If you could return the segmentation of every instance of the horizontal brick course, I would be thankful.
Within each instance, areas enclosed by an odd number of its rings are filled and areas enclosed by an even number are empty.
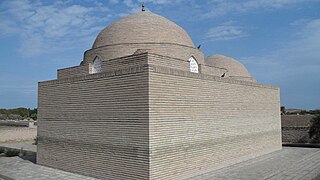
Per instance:
[[[216,77],[217,78],[195,74],[187,72],[184,73],[163,67],[154,67],[151,65],[149,85],[149,103],[150,163],[150,179],[178,179],[190,177],[206,172],[218,167],[222,164],[227,165],[256,156],[276,150],[281,149],[281,139],[279,103],[279,89],[274,87],[259,85],[254,83],[237,81]]]
[[[137,68],[127,68],[127,70],[119,70],[111,72],[89,75],[82,77],[76,77],[39,83],[39,122],[38,133],[39,139],[37,159],[39,164],[86,175],[100,178],[115,179],[147,179],[149,175],[148,167],[149,167],[148,153],[149,149],[148,120],[148,73],[142,71]]]
[[[312,123],[312,119],[316,116],[307,114],[305,115],[281,115],[282,133],[282,139],[283,143],[311,143],[314,141],[313,140],[309,138],[309,133],[310,127]]]
[[[198,74],[189,72],[188,62],[152,53],[142,53],[103,62],[103,73],[68,76],[63,76],[59,79],[39,83],[39,101],[38,110],[39,128],[38,163],[48,166],[99,178],[110,179],[181,179],[191,177],[211,170],[218,167],[227,165],[270,152],[281,149],[281,135],[279,98],[279,88],[271,86],[225,78],[218,76],[223,69],[212,67],[212,71],[202,71]]]

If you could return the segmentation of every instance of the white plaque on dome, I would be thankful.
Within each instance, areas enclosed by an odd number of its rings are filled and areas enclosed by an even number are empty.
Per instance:
[[[101,60],[97,57],[96,57],[93,62],[91,71],[92,75],[94,73],[98,73],[102,71],[101,64]]]
[[[189,58],[190,68],[190,72],[197,73],[198,73],[198,64],[196,60],[192,57]]]

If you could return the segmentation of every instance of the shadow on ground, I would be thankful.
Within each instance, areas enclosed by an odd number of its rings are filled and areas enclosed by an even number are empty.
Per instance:
[[[21,159],[30,161],[31,162],[35,164],[36,164],[36,154],[32,154],[34,155],[28,155],[20,157]]]

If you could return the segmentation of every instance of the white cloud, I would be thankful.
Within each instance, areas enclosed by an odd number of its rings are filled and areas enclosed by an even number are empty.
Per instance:
[[[224,23],[223,25],[217,26],[212,28],[208,31],[206,36],[208,39],[216,41],[217,40],[228,40],[235,39],[247,36],[247,33],[245,33],[242,27],[238,26],[232,25],[232,23]]]
[[[182,2],[190,2],[190,0],[122,0],[122,3],[129,8],[130,8],[129,12],[125,13],[121,13],[120,16],[124,16],[129,14],[141,11],[141,5],[144,4],[147,11],[150,11],[150,9],[148,9],[148,4],[151,4],[156,5],[160,7],[160,6],[169,5],[175,5]],[[119,2],[118,0],[117,2]]]
[[[132,1],[134,0],[124,0],[123,2],[126,6],[130,7],[134,7],[137,5]]]
[[[18,51],[24,56],[37,56],[49,52],[47,51],[53,52],[62,48],[61,46],[64,45],[64,48],[74,48],[80,44],[92,38],[95,33],[103,28],[99,26],[99,23],[107,21],[108,17],[107,14],[103,19],[97,15],[100,13],[107,13],[108,8],[99,3],[92,3],[93,6],[72,5],[65,1],[56,1],[52,4],[46,4],[39,2],[33,2],[25,0],[27,1],[3,1],[0,6],[3,10],[0,14],[1,19],[0,24],[0,36],[13,35],[17,35],[21,40],[21,45]]]
[[[304,3],[308,1],[317,1],[315,0],[240,0],[242,1],[234,0],[227,1],[225,0],[212,0],[209,2],[209,6],[212,7],[210,10],[202,15],[201,18],[213,18],[221,16],[232,13],[241,13],[258,10],[269,10],[273,9],[286,8],[292,5],[295,5],[300,3]]]
[[[295,21],[289,24],[292,26],[300,26],[309,22],[310,20],[311,19],[306,19],[302,18],[302,19],[295,20]]]
[[[244,57],[240,59],[251,71],[252,75],[256,77],[261,82],[275,84],[281,87],[283,105],[287,105],[289,104],[293,107],[300,107],[319,108],[320,79],[316,77],[320,77],[320,55],[319,51],[320,47],[320,18],[308,21],[301,21],[298,23],[293,23],[301,29],[295,33],[296,37],[296,40],[283,43],[280,47],[275,47],[274,51],[254,57]]]
[[[189,1],[187,0],[137,0],[141,3],[150,3],[158,5],[174,4],[183,2],[184,1]]]
[[[120,3],[119,2],[119,0],[109,0],[109,3],[114,4]]]
[[[7,91],[12,93],[13,92],[18,92],[24,94],[36,94],[37,92],[37,84],[35,83],[33,84],[23,84],[7,85],[0,85],[1,90],[3,91]]]
[[[122,17],[127,15],[133,13],[141,11],[141,3],[134,2],[133,0],[123,0],[123,4],[127,6],[129,8],[130,8],[129,12],[125,13],[120,13],[119,15]]]
[[[297,40],[289,42],[290,43],[285,44],[280,48],[279,53],[283,55],[287,58],[291,58],[290,64],[302,66],[302,67],[306,65],[312,65],[316,64],[319,65],[320,59],[320,55],[319,51],[320,47],[320,19],[315,19],[300,25],[302,29],[297,34]]]
[[[251,57],[243,58],[243,61],[250,65],[251,64],[258,66],[264,66],[266,63],[270,65],[274,65],[276,69],[281,69],[281,73],[284,71],[291,71],[293,68],[296,73],[306,71],[312,66],[319,68],[320,64],[320,55],[319,51],[320,47],[320,19],[315,19],[304,23],[300,25],[300,30],[295,34],[297,35],[296,40],[287,42],[283,42],[280,46],[275,48],[276,49],[268,54],[265,54],[259,57]],[[299,71],[295,71],[299,69]]]

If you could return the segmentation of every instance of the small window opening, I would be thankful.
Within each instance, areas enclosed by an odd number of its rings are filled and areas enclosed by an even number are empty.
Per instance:
[[[197,73],[198,73],[198,64],[196,60],[195,61],[194,57],[190,57],[189,59],[190,67],[190,72]]]
[[[98,73],[102,71],[101,65],[102,63],[101,64],[102,61],[98,58],[100,57],[95,57],[95,58],[92,65],[91,70],[91,74]]]

